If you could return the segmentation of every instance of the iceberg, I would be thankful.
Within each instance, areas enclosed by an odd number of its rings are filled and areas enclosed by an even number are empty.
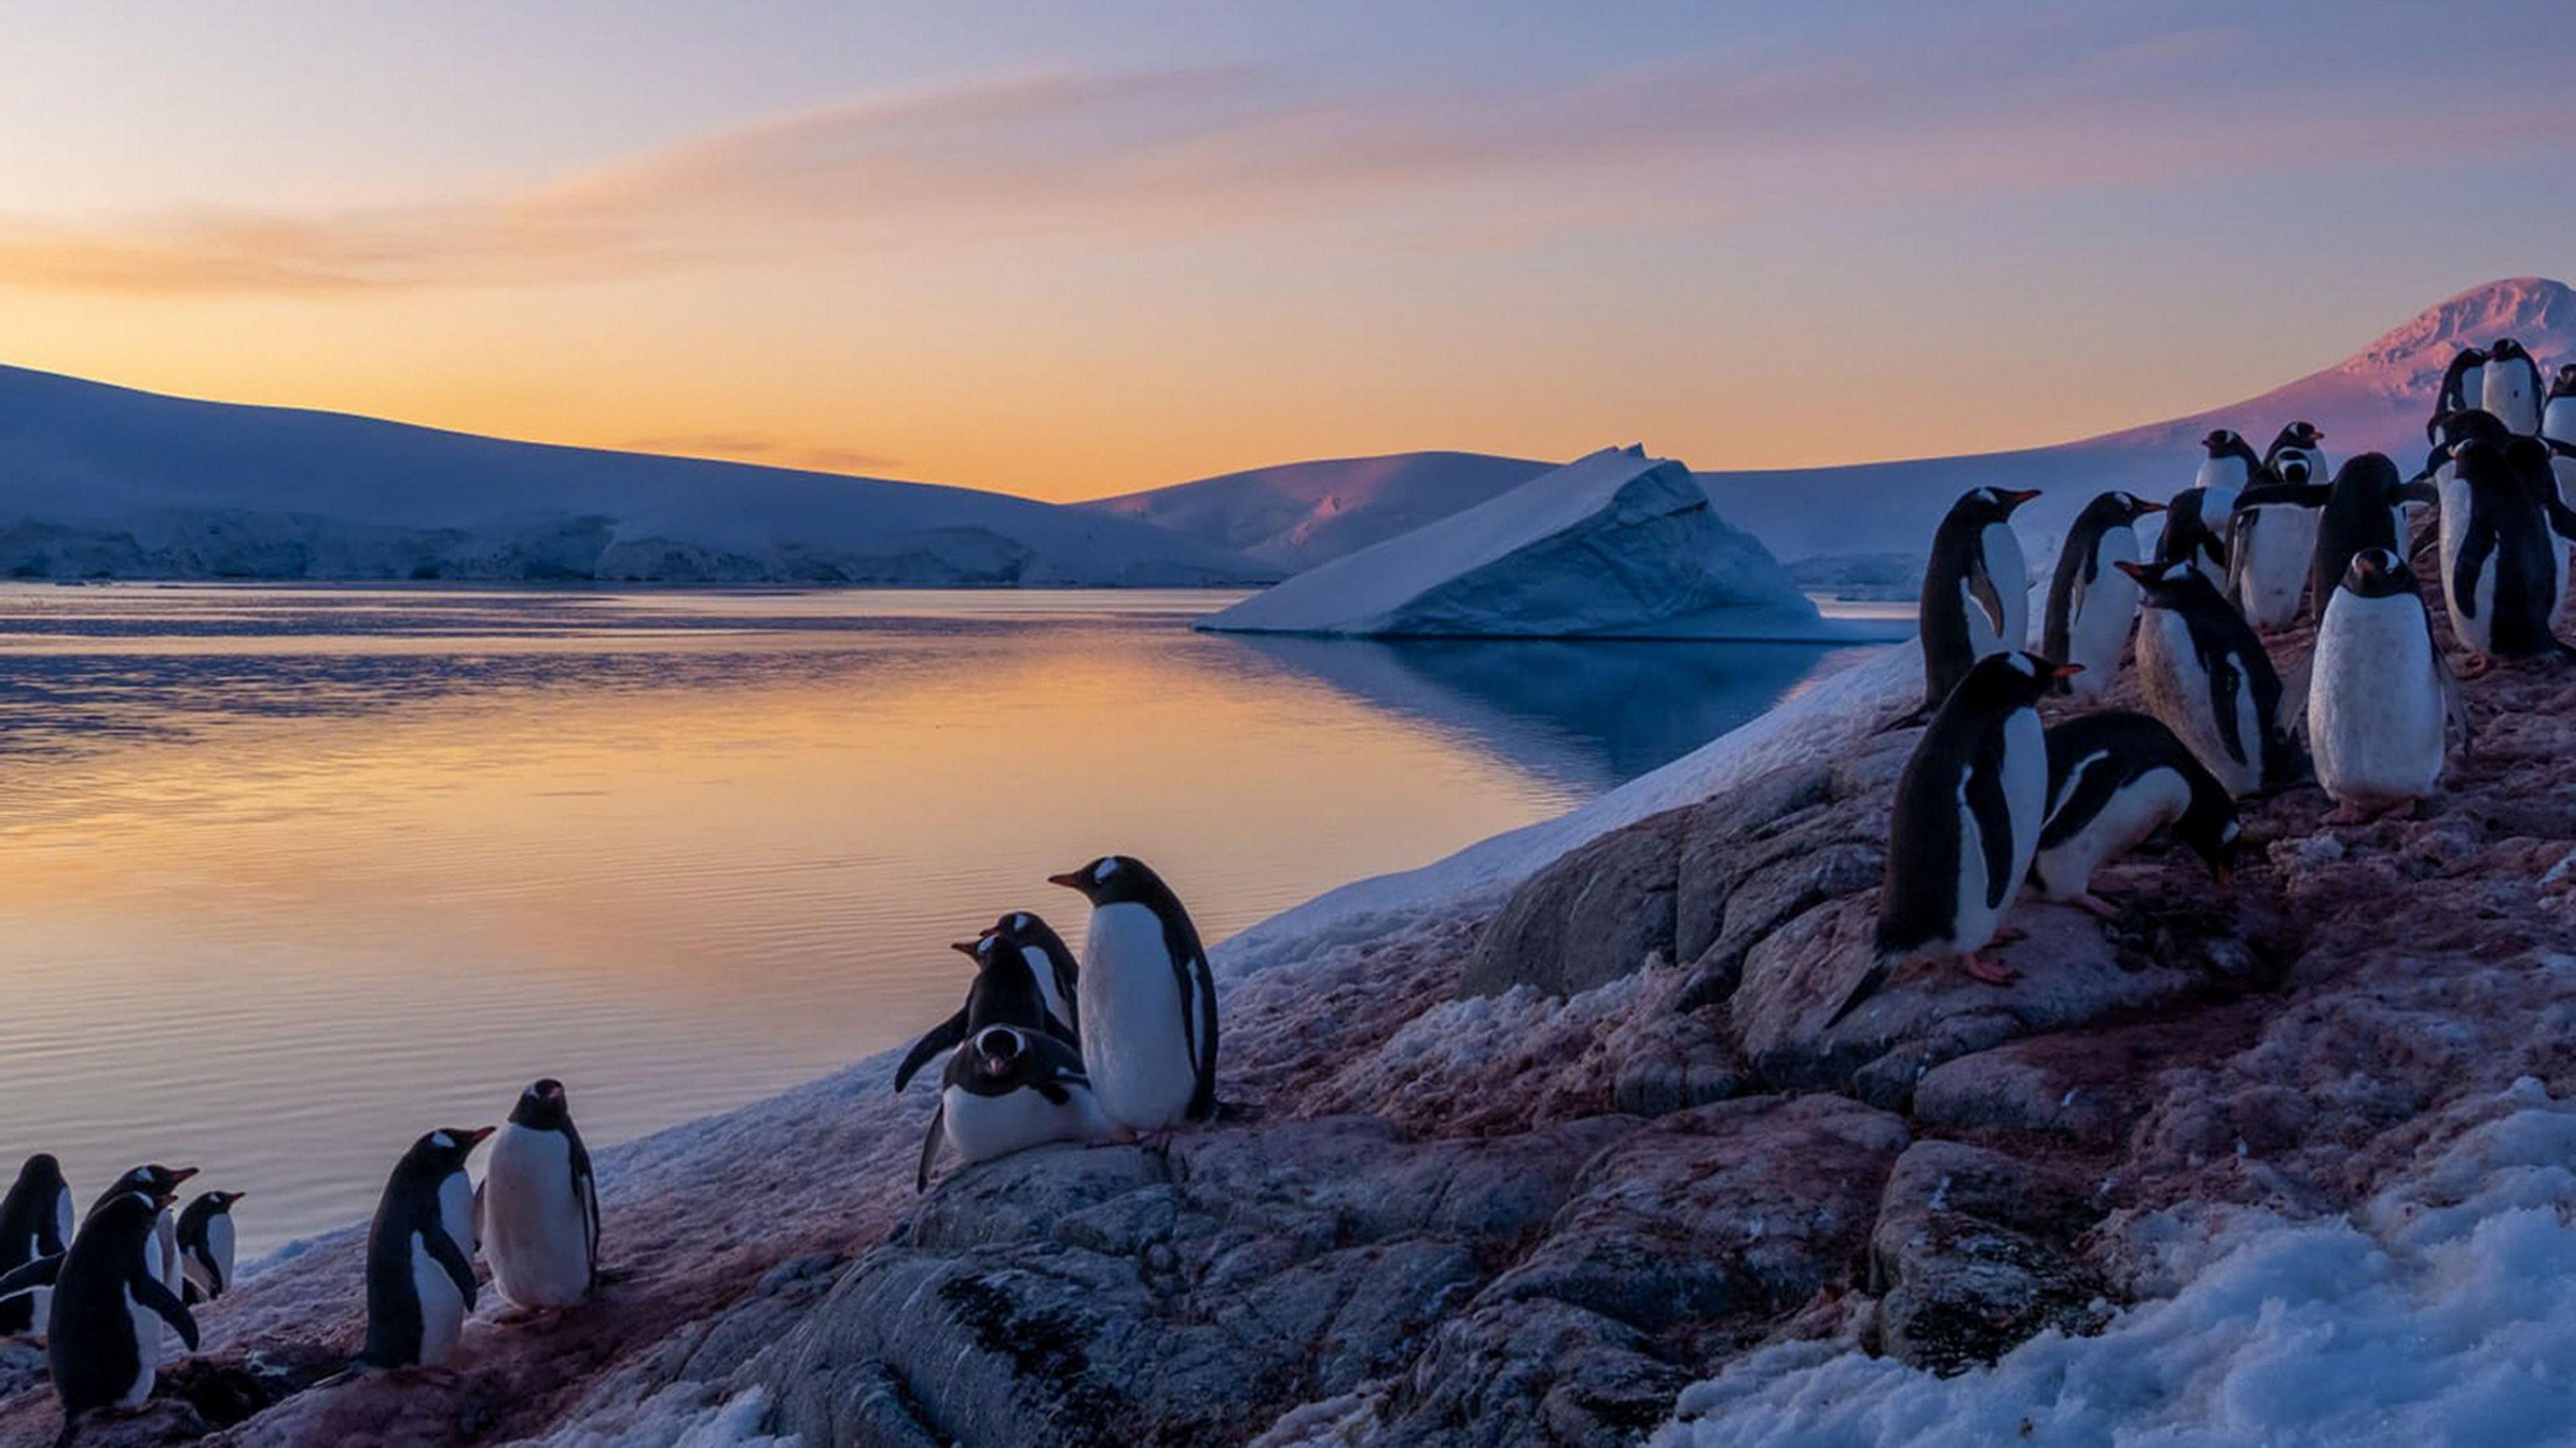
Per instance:
[[[1198,623],[1210,631],[1352,636],[1701,638],[1817,641],[1842,638],[1761,543],[1719,517],[1698,481],[1681,462],[1651,458],[1635,447],[1603,449],[1448,517],[1317,566]]]

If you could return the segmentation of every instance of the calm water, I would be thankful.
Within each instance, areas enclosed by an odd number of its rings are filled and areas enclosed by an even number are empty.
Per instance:
[[[137,1160],[203,1165],[208,1183],[255,1193],[239,1212],[245,1253],[365,1216],[400,1148],[429,1125],[494,1122],[531,1077],[565,1077],[587,1135],[602,1144],[753,1099],[906,1039],[955,1007],[964,963],[943,946],[1011,907],[1037,907],[1078,939],[1082,910],[1041,878],[1115,848],[1158,864],[1214,939],[1349,878],[1420,864],[1483,836],[1566,809],[1762,710],[1817,669],[1827,651],[1777,646],[1255,642],[1191,633],[1188,620],[1232,597],[1199,593],[595,592],[0,586],[0,1171],[37,1148],[63,1155],[81,1200]]]

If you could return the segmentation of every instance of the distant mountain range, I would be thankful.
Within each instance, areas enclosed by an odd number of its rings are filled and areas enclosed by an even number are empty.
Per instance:
[[[2411,471],[2426,448],[2421,424],[2455,348],[2515,335],[2548,364],[2576,357],[2576,291],[2557,281],[2518,277],[2455,295],[2385,335],[2345,362],[2237,404],[2063,445],[1982,455],[1803,469],[1697,473],[1721,513],[1811,580],[1866,573],[1872,561],[1900,571],[1919,555],[1942,514],[1961,491],[1983,484],[2042,488],[2045,495],[2021,515],[2027,531],[2049,546],[2086,499],[2109,487],[2162,497],[2190,483],[2201,457],[2195,441],[2215,426],[2233,427],[2262,448],[2283,423],[2302,418],[2318,423],[2335,460],[2363,451],[2387,451]],[[1085,505],[1162,523],[1187,536],[1302,568],[1499,495],[1544,466],[1518,459],[1440,452],[1308,463],[1219,477]]]
[[[1253,584],[1275,580],[1284,570],[1126,517],[987,492],[708,461],[507,441],[347,415],[179,399],[23,369],[0,368],[0,577],[41,578],[423,579],[857,583],[924,586]]]

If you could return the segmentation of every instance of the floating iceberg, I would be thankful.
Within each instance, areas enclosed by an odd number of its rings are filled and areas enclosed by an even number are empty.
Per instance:
[[[1368,636],[1712,638],[1825,640],[1842,637],[1759,542],[1718,517],[1700,485],[1680,462],[1649,458],[1633,447],[1603,449],[1466,510],[1311,569],[1200,622],[1200,628],[1222,631]]]

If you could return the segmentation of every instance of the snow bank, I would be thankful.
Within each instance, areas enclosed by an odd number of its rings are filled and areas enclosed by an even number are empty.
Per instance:
[[[1477,505],[1552,469],[1553,463],[1472,453],[1428,451],[1382,456],[1311,461],[1255,469],[1076,505],[1082,508],[1139,519],[1216,548],[1231,550],[1296,573]]]
[[[1821,640],[1846,636],[1821,620],[1814,606],[1759,542],[1718,518],[1705,493],[1684,466],[1630,449],[1604,449],[1459,513],[1316,567],[1201,622],[1209,630],[1359,636],[1799,638]]]
[[[2576,1221],[2576,1114],[2526,1077],[2494,1102],[2502,1111],[2345,1219],[2292,1225],[2258,1212],[2236,1219],[2203,1249],[2206,1262],[2172,1297],[2122,1311],[2098,1337],[2039,1336],[1988,1368],[1948,1379],[1819,1343],[1760,1350],[1683,1394],[1677,1419],[1652,1440],[1657,1448],[1968,1448],[2003,1443],[2255,1448],[2259,1445],[2564,1445],[2576,1414]]]

